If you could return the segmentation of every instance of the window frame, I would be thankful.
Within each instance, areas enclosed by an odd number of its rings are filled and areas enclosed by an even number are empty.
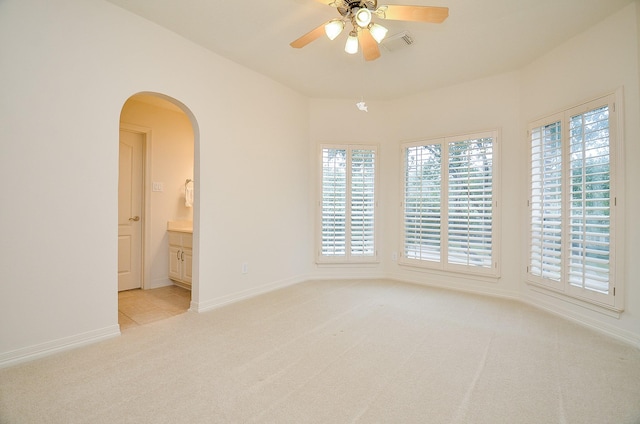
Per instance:
[[[527,233],[526,242],[526,282],[531,285],[565,297],[619,312],[624,310],[623,280],[624,262],[624,207],[623,203],[624,183],[624,152],[622,93],[620,89],[615,92],[584,102],[554,114],[530,122],[527,133],[528,150],[526,222]],[[577,287],[569,281],[569,269],[571,242],[570,224],[571,224],[570,208],[572,188],[570,163],[571,119],[608,105],[609,190],[609,251],[609,285],[607,294],[592,289]],[[532,131],[560,121],[561,129],[562,168],[561,213],[561,228],[560,279],[556,280],[534,274],[532,266],[532,217],[533,209],[532,186]]]
[[[377,145],[367,144],[344,144],[324,143],[318,145],[318,165],[316,222],[317,226],[316,237],[316,263],[320,265],[349,264],[365,264],[378,263],[378,215],[379,167],[379,149]],[[345,203],[346,207],[345,218],[346,224],[345,233],[345,255],[323,255],[323,157],[323,153],[325,149],[347,150],[346,195]],[[351,244],[353,240],[351,224],[352,220],[352,199],[353,193],[352,176],[353,150],[372,150],[374,155],[373,227],[373,256],[356,255],[352,254]]]
[[[400,178],[400,240],[398,260],[399,265],[426,270],[439,271],[449,273],[471,275],[481,278],[495,280],[501,276],[500,257],[500,233],[501,223],[500,198],[501,188],[500,169],[501,165],[500,160],[501,133],[499,129],[488,130],[402,143],[400,151],[401,170],[402,174]],[[454,142],[477,140],[492,138],[492,196],[491,255],[491,267],[484,267],[449,263],[449,237],[448,233],[449,223],[449,145]],[[441,145],[440,151],[443,156],[440,169],[440,209],[441,213],[440,228],[440,257],[438,261],[413,258],[407,258],[406,253],[406,215],[405,211],[407,170],[406,165],[406,152],[408,148],[424,146],[427,145]],[[441,166],[446,159],[447,166]]]

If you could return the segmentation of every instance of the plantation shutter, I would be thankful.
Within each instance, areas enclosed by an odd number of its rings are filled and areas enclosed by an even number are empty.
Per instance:
[[[558,121],[531,129],[530,134],[530,145],[531,165],[530,184],[529,263],[529,273],[543,283],[553,286],[560,282],[562,269],[562,183],[563,179],[562,168],[563,153],[562,144],[562,123]]]
[[[346,252],[346,224],[347,202],[347,149],[335,149],[323,148],[322,153],[322,174],[321,227],[321,256],[344,256]]]
[[[497,131],[462,136],[447,137],[426,142],[416,142],[403,145],[404,167],[403,231],[402,235],[403,247],[401,262],[408,265],[453,271],[494,276],[500,275],[497,260],[496,225],[498,217],[496,195],[496,153]]]
[[[374,240],[375,208],[375,151],[363,149],[353,149],[351,153],[351,254],[354,256],[373,256],[375,251]]]
[[[624,305],[622,297],[616,297],[615,284],[616,267],[620,267],[620,254],[614,255],[614,246],[621,247],[624,234],[615,224],[622,218],[616,215],[615,183],[622,184],[614,173],[616,158],[620,159],[617,143],[618,118],[615,108],[616,95],[610,95],[575,107],[530,126],[530,187],[529,254],[528,281],[550,287],[567,295],[621,311]]]
[[[361,261],[370,261],[376,258],[375,235],[375,218],[376,200],[375,196],[376,172],[376,148],[361,146],[356,147],[344,146],[342,147],[322,147],[321,204],[320,213],[321,227],[319,261],[336,262]]]
[[[424,146],[413,146],[405,149],[404,208],[404,258],[409,259],[414,259],[440,262],[441,254],[441,217],[442,213],[441,200],[442,162],[442,148],[440,144],[433,144]]]
[[[492,255],[493,167],[492,161],[493,147],[493,139],[489,138],[484,139],[462,140],[448,143],[448,248],[447,253],[448,263],[469,266],[492,267]]]
[[[570,187],[569,212],[568,283],[582,289],[608,294],[610,287],[610,236],[611,232],[610,209],[611,198],[610,185],[609,106],[605,106],[570,117],[569,154],[569,175]]]

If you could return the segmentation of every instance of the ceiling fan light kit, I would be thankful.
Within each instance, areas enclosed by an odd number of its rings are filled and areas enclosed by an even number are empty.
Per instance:
[[[289,44],[295,48],[302,48],[318,38],[324,33],[330,40],[334,40],[343,31],[346,22],[350,21],[353,27],[349,34],[345,47],[345,51],[350,54],[356,54],[361,46],[366,61],[376,60],[380,55],[378,44],[382,42],[386,36],[388,31],[385,27],[372,21],[374,15],[379,19],[436,23],[442,23],[448,16],[448,8],[443,7],[397,5],[385,5],[378,7],[377,0],[315,0],[324,4],[337,8],[342,18],[330,20]]]
[[[366,28],[371,22],[372,16],[372,14],[370,10],[365,8],[359,8],[355,14],[355,20],[356,24],[362,28]]]
[[[373,23],[369,25],[369,30],[371,34],[378,44],[382,42],[382,41],[386,36],[389,30],[381,25]]]
[[[344,23],[342,20],[334,19],[326,24],[324,28],[325,28],[325,32],[327,36],[330,40],[334,40],[344,29]]]
[[[358,40],[357,33],[354,29],[354,31],[351,31],[347,39],[345,46],[345,52],[349,54],[356,54],[358,51]]]

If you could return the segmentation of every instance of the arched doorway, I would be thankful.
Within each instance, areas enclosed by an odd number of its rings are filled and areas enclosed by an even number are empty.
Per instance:
[[[193,246],[193,234],[199,227],[194,219],[194,211],[198,206],[196,163],[197,124],[190,110],[176,99],[158,93],[142,92],[131,96],[123,105],[120,118],[120,145],[118,223],[118,313],[121,330],[166,318],[187,311],[197,295],[197,279],[191,279],[191,256],[197,254],[197,246]],[[176,235],[180,249],[175,249]],[[175,274],[176,266],[181,273]]]

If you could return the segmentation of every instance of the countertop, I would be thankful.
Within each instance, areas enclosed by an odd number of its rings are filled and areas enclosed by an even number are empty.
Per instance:
[[[167,231],[179,232],[192,234],[193,232],[193,225],[192,221],[168,221],[167,224]]]

